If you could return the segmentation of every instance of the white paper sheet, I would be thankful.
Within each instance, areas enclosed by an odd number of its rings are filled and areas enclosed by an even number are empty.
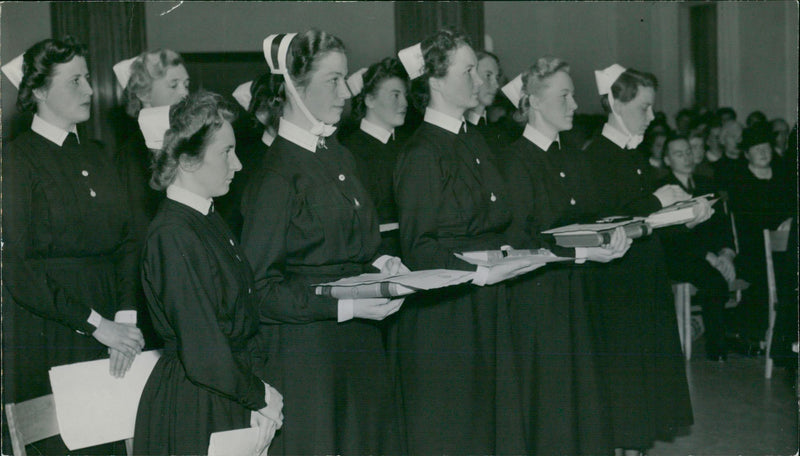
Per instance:
[[[462,260],[475,265],[489,267],[500,265],[506,263],[522,261],[526,261],[530,264],[544,264],[553,262],[568,261],[574,260],[574,258],[559,257],[545,250],[540,252],[529,254],[520,254],[497,258],[498,255],[491,255],[492,252],[501,252],[499,251],[483,251],[455,253],[455,256]]]
[[[119,379],[110,375],[108,359],[51,367],[49,374],[55,401],[57,415],[61,436],[69,450],[73,450],[126,439],[133,437],[138,404],[145,384],[160,355],[160,351],[155,350],[137,354],[130,369],[123,378]]]
[[[323,285],[330,286],[353,286],[385,282],[395,283],[416,290],[430,290],[467,282],[473,279],[474,272],[467,271],[440,269],[414,271],[407,273],[393,275],[381,273],[367,273],[356,276],[344,278],[333,282],[315,284],[315,286]]]
[[[258,448],[258,429],[253,427],[245,428],[228,431],[212,433],[210,439],[208,451],[208,456],[256,456]],[[261,455],[259,456],[266,456],[266,452]]]

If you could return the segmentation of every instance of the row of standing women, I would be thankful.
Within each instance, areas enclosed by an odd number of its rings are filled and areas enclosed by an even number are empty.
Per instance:
[[[89,116],[90,88],[84,48],[70,40],[45,40],[25,52],[19,106],[36,112],[32,129],[15,140],[4,155],[4,292],[12,300],[15,325],[4,350],[16,355],[33,347],[48,357],[12,356],[11,371],[14,401],[47,393],[46,369],[53,365],[100,357],[108,346],[115,375],[122,375],[145,343],[133,319],[113,321],[117,310],[136,308],[135,265],[141,249],[141,282],[155,330],[165,350],[146,385],[137,417],[134,451],[138,454],[204,454],[211,432],[256,425],[264,446],[277,430],[269,452],[278,454],[364,453],[455,454],[635,454],[693,419],[658,236],[632,242],[618,229],[604,247],[565,249],[540,233],[554,226],[610,215],[644,215],[687,196],[674,185],[655,189],[646,163],[633,150],[651,119],[657,81],[652,75],[614,65],[595,74],[609,122],[585,152],[568,149],[558,134],[571,128],[576,105],[568,64],[556,58],[541,58],[503,90],[528,121],[521,136],[510,143],[506,130],[486,124],[486,110],[498,89],[499,61],[491,54],[476,55],[465,36],[443,30],[401,53],[402,62],[389,58],[358,74],[363,88],[353,103],[360,127],[340,141],[334,133],[351,92],[344,44],[332,35],[314,30],[301,34],[272,35],[265,40],[265,56],[271,72],[238,93],[264,127],[263,134],[234,136],[235,109],[219,96],[203,92],[186,97],[188,77],[178,55],[167,51],[145,53],[120,68],[130,113],[143,125],[162,115],[161,145],[141,138],[117,159],[124,185],[100,148],[86,139],[76,145],[65,137]],[[476,271],[473,283],[412,295],[405,300],[373,299],[340,300],[315,295],[311,285],[371,271],[392,272],[440,268]],[[547,249],[575,260],[537,270],[524,262],[477,268],[452,255],[456,252],[506,247]],[[421,125],[399,145],[395,135],[403,124],[409,97],[424,116]],[[155,215],[149,214],[145,183],[166,193]],[[702,204],[692,225],[707,219],[711,210]],[[244,162],[251,168],[244,179],[234,178]],[[140,160],[151,147],[149,174]]]

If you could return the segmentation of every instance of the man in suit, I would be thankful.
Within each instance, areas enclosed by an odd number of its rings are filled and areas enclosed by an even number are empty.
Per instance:
[[[712,218],[693,229],[688,229],[682,225],[663,229],[660,233],[666,256],[668,273],[673,281],[692,283],[698,291],[694,301],[702,306],[704,323],[706,328],[706,354],[709,359],[723,361],[727,358],[727,350],[725,343],[725,327],[723,319],[724,306],[729,297],[729,283],[733,282],[736,276],[733,261],[735,254],[730,224],[724,211],[718,209]],[[720,191],[711,178],[693,174],[696,166],[687,136],[671,135],[665,141],[663,159],[670,171],[662,180],[659,185],[671,184],[680,186],[692,196],[697,196]]]

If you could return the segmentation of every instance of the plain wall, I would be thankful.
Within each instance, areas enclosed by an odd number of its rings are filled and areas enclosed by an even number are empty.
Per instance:
[[[655,73],[660,83],[656,109],[666,111],[670,116],[679,109],[678,20],[678,4],[670,2],[661,3],[649,2],[600,2],[572,3],[550,2],[485,2],[485,30],[494,40],[494,50],[501,60],[501,64],[509,79],[515,77],[539,57],[547,55],[557,56],[569,62],[580,113],[600,113],[601,109],[594,79],[594,70],[604,68],[613,63]]]
[[[0,64],[4,64],[22,53],[30,46],[41,40],[51,37],[51,19],[49,2],[32,2],[26,3],[4,2],[0,7]],[[16,118],[18,114],[15,106],[17,97],[17,90],[3,75],[0,81],[0,90],[2,114],[3,138],[7,136],[12,120]]]
[[[735,107],[742,122],[753,110],[761,110],[770,118],[781,116],[787,119],[791,126],[796,119],[798,102],[798,4],[793,1],[779,1],[758,3],[746,2],[735,4],[739,9],[739,79],[739,106]]]
[[[145,5],[148,43],[148,48],[168,47],[179,52],[235,52],[250,51],[261,52],[263,39],[271,33],[301,32],[311,28],[318,28],[333,34],[343,40],[348,50],[350,72],[366,66],[395,53],[394,6],[392,2],[206,2],[187,2],[167,13],[178,2],[149,2]]]

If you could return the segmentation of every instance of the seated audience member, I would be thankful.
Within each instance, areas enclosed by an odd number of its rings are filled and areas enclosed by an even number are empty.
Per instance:
[[[682,109],[676,114],[675,122],[676,132],[681,135],[688,136],[691,127],[695,120],[695,117],[692,111],[688,109]]]
[[[650,128],[645,132],[644,139],[640,148],[647,157],[656,179],[662,179],[667,173],[662,157],[662,153],[664,149],[664,144],[668,133],[657,126],[654,128]]]
[[[723,310],[729,296],[729,285],[736,277],[733,261],[736,255],[733,248],[734,244],[730,224],[722,211],[716,211],[710,220],[690,230],[680,227],[667,227],[660,233],[666,255],[667,270],[671,279],[678,282],[688,282],[694,285],[698,291],[693,303],[701,304],[703,311],[703,319],[706,330],[706,355],[710,360],[726,360],[726,349],[724,341],[724,331]],[[680,135],[674,135],[667,139],[664,146],[664,161],[670,172],[658,185],[678,185],[693,196],[717,192],[717,188],[711,178],[695,173],[694,153],[691,149],[690,140]]]
[[[733,121],[722,125],[720,132],[720,142],[722,146],[723,153],[719,160],[714,163],[714,173],[718,183],[723,190],[727,190],[731,184],[736,174],[746,165],[746,161],[742,158],[741,150],[739,146],[742,140],[742,135],[743,127],[737,122]]]
[[[707,134],[711,124],[714,120],[714,117],[709,112],[704,112],[703,114],[699,114],[694,117],[687,136],[691,137],[693,135],[703,137]]]
[[[747,160],[746,165],[738,170],[734,177],[736,185],[729,187],[730,207],[735,216],[739,247],[739,255],[737,259],[737,268],[742,278],[752,285],[745,291],[743,301],[736,309],[737,319],[742,337],[754,341],[762,340],[767,323],[767,293],[763,233],[763,229],[773,230],[795,213],[796,191],[791,186],[787,175],[773,171],[771,164],[772,157],[771,132],[765,123],[746,130],[741,145]]]
[[[786,163],[786,158],[788,146],[789,134],[790,129],[788,124],[782,118],[775,118],[770,123],[770,127],[773,137],[773,163],[776,168],[780,168],[778,171],[796,173],[796,167],[790,167],[791,163]]]
[[[721,107],[716,111],[716,115],[719,119],[721,124],[723,125],[729,122],[736,121],[737,119],[737,114],[733,108],[729,107]]]
[[[720,134],[722,126],[719,120],[715,118],[709,125],[707,135],[705,135],[705,146],[706,152],[705,157],[707,162],[712,165],[720,159],[724,153],[724,151],[720,141]]]
[[[702,134],[694,132],[689,135],[688,140],[694,163],[694,173],[709,178],[714,178],[714,170],[711,164],[706,159],[705,139]],[[666,155],[663,156],[666,163]]]
[[[745,124],[747,128],[750,128],[757,124],[763,123],[767,123],[767,117],[761,110],[757,110],[752,112],[747,116]]]

